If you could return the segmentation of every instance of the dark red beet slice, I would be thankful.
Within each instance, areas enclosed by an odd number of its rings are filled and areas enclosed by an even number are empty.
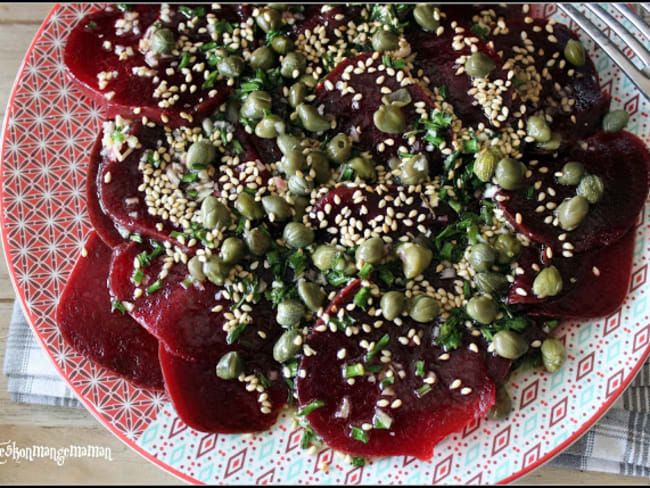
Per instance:
[[[256,358],[250,355],[244,358],[248,366],[260,370],[270,382],[270,386],[263,391],[269,395],[267,399],[271,406],[268,413],[261,413],[259,399],[260,391],[246,391],[247,383],[237,380],[223,380],[216,376],[216,362],[189,362],[171,353],[161,344],[159,354],[167,392],[180,418],[189,426],[200,431],[223,433],[240,433],[262,431],[271,427],[275,422],[279,412],[287,398],[287,387],[280,375],[279,368],[266,364],[255,364]]]
[[[401,327],[388,323],[367,333],[349,337],[342,332],[319,332],[314,329],[306,342],[316,353],[302,359],[297,386],[299,402],[302,409],[316,400],[324,402],[323,406],[312,411],[307,417],[312,426],[329,447],[354,455],[375,456],[408,455],[428,460],[432,455],[434,446],[449,434],[461,430],[468,422],[485,414],[495,401],[495,386],[488,374],[481,354],[468,349],[470,338],[465,337],[461,346],[450,353],[446,361],[442,348],[432,343],[433,324],[421,324],[406,319]],[[377,343],[384,334],[388,334],[390,341],[384,349],[392,353],[390,366],[379,361],[381,352],[365,365],[383,365],[382,372],[355,377],[353,386],[342,376],[346,366],[363,363],[366,350],[360,346],[360,340]],[[389,403],[380,409],[392,419],[390,430],[375,428],[367,432],[366,442],[352,438],[352,426],[361,430],[363,423],[372,424],[380,398]],[[351,302],[360,286],[360,280],[356,280],[346,287],[331,303],[326,312],[332,318],[339,309]],[[417,361],[424,361],[424,376],[434,373],[436,379],[429,392],[418,398],[415,392],[424,386],[423,378],[417,374]],[[398,336],[406,336],[411,327],[422,334],[420,347],[412,339],[406,347],[398,342]],[[388,367],[397,369],[394,384],[387,387],[393,390],[381,389],[380,384]],[[348,313],[360,323],[374,323],[376,319],[357,309]],[[345,359],[339,359],[341,349],[346,351]]]
[[[587,139],[587,149],[577,146],[572,149],[566,157],[555,159],[541,159],[536,166],[528,166],[534,172],[519,191],[501,191],[496,194],[508,198],[499,204],[508,220],[516,230],[560,253],[567,242],[574,246],[573,252],[577,253],[611,244],[623,236],[633,225],[643,205],[648,193],[648,170],[650,163],[650,154],[641,140],[626,131],[613,134],[601,133]],[[566,161],[577,161],[583,164],[587,173],[599,176],[603,181],[605,189],[603,198],[598,203],[591,205],[587,216],[579,227],[567,233],[566,241],[557,240],[559,235],[565,233],[561,228],[543,222],[547,217],[553,215],[553,211],[546,208],[541,213],[535,210],[551,201],[559,205],[564,199],[575,195],[576,187],[561,185],[555,182],[555,172],[560,171]],[[542,181],[541,190],[534,192],[532,199],[527,199],[527,189],[537,181]],[[538,201],[539,192],[544,192],[546,196],[542,202]],[[548,187],[556,192],[556,196],[549,196]],[[521,223],[517,223],[516,213],[521,213]]]
[[[139,386],[161,389],[164,385],[158,359],[158,341],[129,316],[116,309],[112,311],[112,300],[107,287],[111,250],[95,233],[91,233],[85,245],[88,255],[79,259],[69,279],[59,302],[56,312],[57,323],[63,337],[77,352]]]

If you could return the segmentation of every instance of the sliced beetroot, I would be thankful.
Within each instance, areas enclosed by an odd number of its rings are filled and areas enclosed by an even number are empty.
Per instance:
[[[187,361],[171,353],[161,344],[159,354],[167,392],[180,418],[189,426],[202,432],[231,433],[241,433],[261,431],[268,429],[275,423],[279,412],[287,398],[287,387],[282,379],[278,364],[261,361],[254,355],[243,355],[247,375],[262,373],[271,385],[264,389],[270,406],[267,413],[261,412],[261,404],[258,400],[261,393],[257,390],[249,391],[245,388],[250,384],[237,379],[229,380],[220,379],[216,374],[216,361],[194,362]]]
[[[650,159],[650,154],[642,141],[628,131],[613,134],[601,133],[586,140],[587,148],[576,146],[564,157],[556,159],[544,158],[535,166],[529,165],[532,175],[518,191],[498,191],[497,198],[506,197],[499,204],[508,220],[518,231],[558,252],[569,249],[574,253],[608,245],[619,239],[632,227],[647,197]],[[584,166],[586,173],[598,176],[603,180],[605,190],[601,200],[590,206],[588,214],[579,227],[569,232],[544,221],[555,211],[544,206],[551,202],[559,205],[563,200],[576,195],[576,186],[565,186],[555,182],[555,175],[567,161],[581,162]],[[541,181],[541,188],[528,198],[527,191],[536,181]],[[566,234],[566,240],[562,241],[557,238],[562,234]],[[541,203],[538,196],[543,192],[545,196]],[[517,213],[521,214],[521,222],[517,222]],[[553,197],[549,192],[549,187],[556,193]],[[539,206],[545,207],[542,212],[536,211]]]
[[[73,270],[61,297],[56,312],[56,319],[60,332],[67,343],[80,354],[101,366],[106,368],[139,386],[161,389],[164,385],[158,359],[158,341],[150,335],[128,315],[112,307],[112,300],[107,287],[111,254],[111,250],[93,231],[84,245],[88,256],[80,258]]]
[[[317,400],[324,404],[307,415],[310,424],[329,447],[354,455],[373,456],[407,455],[429,460],[433,453],[433,447],[449,434],[461,430],[468,422],[485,414],[495,401],[495,386],[486,371],[486,367],[480,352],[473,352],[468,348],[471,338],[465,336],[460,347],[450,352],[447,360],[442,348],[433,343],[433,324],[421,324],[405,319],[402,325],[387,323],[378,328],[374,327],[370,333],[348,336],[343,331],[331,332],[328,327],[323,333],[313,329],[306,342],[315,352],[301,361],[297,387],[299,402],[302,409],[318,405]],[[381,351],[364,367],[381,366],[381,372],[354,377],[354,384],[350,385],[343,374],[347,366],[353,367],[364,362],[365,349],[360,346],[361,340],[377,343],[387,334],[390,342],[382,349],[392,352],[390,364],[380,362]],[[336,317],[338,310],[351,303],[362,283],[356,279],[338,295],[326,310],[329,317]],[[364,424],[372,424],[377,410],[390,417],[390,429],[375,428],[368,431],[361,429]],[[415,392],[426,385],[416,371],[418,361],[424,361],[423,375],[435,374],[435,381],[427,393],[420,389],[421,399]],[[360,326],[364,322],[373,323],[377,320],[357,308],[347,314]],[[421,346],[412,340],[406,346],[398,343],[398,336],[406,337],[411,327],[421,336]],[[387,368],[395,368],[395,383],[389,386],[381,386]],[[377,406],[377,401],[386,400],[382,407]]]

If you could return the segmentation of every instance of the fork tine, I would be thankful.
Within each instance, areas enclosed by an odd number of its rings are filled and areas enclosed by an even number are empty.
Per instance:
[[[585,3],[586,8],[595,14],[607,25],[611,27],[624,42],[641,60],[645,68],[646,67],[650,66],[650,54],[642,44],[616,19],[604,9],[598,5]]]
[[[570,4],[561,3],[557,6],[562,9],[573,21],[581,27],[586,34],[590,36],[611,59],[617,64],[624,74],[630,78],[632,82],[636,85],[646,98],[650,98],[650,81],[639,68],[624,55],[608,37],[604,35],[601,31],[578,10]]]
[[[616,9],[629,20],[633,23],[634,26],[650,41],[650,26],[631,8],[628,5],[624,4],[613,3],[612,6]]]
[[[639,3],[640,7],[646,11],[646,13],[650,14],[650,6],[648,6],[642,3]]]

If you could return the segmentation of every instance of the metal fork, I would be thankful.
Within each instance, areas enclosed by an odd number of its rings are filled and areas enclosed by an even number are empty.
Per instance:
[[[632,81],[646,98],[650,100],[650,53],[640,41],[615,18],[603,8],[595,4],[583,4],[586,9],[597,16],[617,34],[640,60],[644,67],[640,68],[631,61],[614,42],[610,39],[582,13],[572,4],[563,3],[558,5],[585,33],[589,35]],[[650,25],[630,7],[624,4],[613,4],[614,8],[635,26],[646,38],[650,40]],[[650,7],[642,3],[638,5],[650,15]]]

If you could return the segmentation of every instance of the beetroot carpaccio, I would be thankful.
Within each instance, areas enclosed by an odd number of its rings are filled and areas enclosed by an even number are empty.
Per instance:
[[[628,289],[636,221],[648,194],[650,154],[642,141],[624,129],[629,117],[600,90],[597,73],[578,36],[527,5],[505,6],[409,4],[117,5],[99,9],[78,22],[67,40],[64,60],[71,80],[104,106],[106,117],[93,148],[86,187],[90,220],[95,228],[61,298],[56,317],[64,339],[82,355],[141,387],[165,389],[180,418],[196,430],[226,434],[271,429],[282,407],[290,406],[304,431],[302,448],[320,443],[342,452],[355,466],[372,457],[406,455],[429,459],[437,443],[479,417],[506,418],[511,410],[507,389],[510,372],[532,366],[556,372],[567,354],[554,335],[563,320],[607,316],[621,306]]]

